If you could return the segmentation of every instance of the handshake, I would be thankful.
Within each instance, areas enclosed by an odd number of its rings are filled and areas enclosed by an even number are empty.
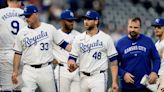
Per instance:
[[[140,83],[141,84],[145,86],[147,87],[145,88],[147,88],[153,92],[157,92],[158,87],[159,83],[159,80],[157,78],[157,82],[154,84],[149,84],[148,79],[149,81],[149,76],[148,75],[144,75],[141,80]]]

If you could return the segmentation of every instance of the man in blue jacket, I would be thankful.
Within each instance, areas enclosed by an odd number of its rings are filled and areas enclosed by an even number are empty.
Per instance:
[[[141,33],[141,19],[137,17],[133,18],[130,18],[128,21],[128,35],[119,40],[116,47],[117,50],[119,55],[118,54],[119,68],[119,75],[121,78],[121,82],[122,92],[151,92],[151,91],[147,89],[144,85],[140,84],[140,82],[143,76],[146,74],[150,77],[149,78],[148,82],[151,84],[155,83],[157,78],[158,78],[157,74],[160,67],[160,58],[155,46],[152,40],[148,37],[142,34]]]

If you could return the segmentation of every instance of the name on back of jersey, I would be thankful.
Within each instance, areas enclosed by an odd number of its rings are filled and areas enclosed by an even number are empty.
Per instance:
[[[12,11],[13,12],[9,12],[5,13],[1,18],[3,18],[1,19],[5,21],[7,19],[11,17],[21,17],[19,16],[20,14],[19,13]]]

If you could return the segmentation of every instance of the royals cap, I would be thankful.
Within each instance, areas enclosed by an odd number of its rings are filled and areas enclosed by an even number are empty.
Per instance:
[[[76,19],[72,11],[67,9],[68,10],[64,10],[61,12],[60,19],[69,20],[76,20],[77,18]]]
[[[152,26],[164,26],[164,18],[158,18],[156,19],[155,20],[154,22],[153,20]]]
[[[84,18],[96,20],[99,20],[100,16],[101,15],[97,14],[99,13],[93,10],[90,10],[86,12],[85,16],[81,16]]]
[[[26,6],[25,5],[24,12],[23,14],[20,14],[20,16],[32,15],[33,13],[37,13],[38,11],[37,7],[34,5],[31,4]]]

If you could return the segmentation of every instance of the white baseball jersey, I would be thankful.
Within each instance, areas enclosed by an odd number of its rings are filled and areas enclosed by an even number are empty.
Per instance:
[[[28,24],[24,21],[26,20],[22,18],[24,17],[19,17],[19,15],[23,13],[23,10],[18,8],[11,8],[7,7],[7,8],[0,9],[0,49],[10,49],[10,51],[13,47],[13,45],[15,37],[20,29],[21,28],[27,25]]]
[[[108,59],[113,57],[117,55],[117,51],[116,50],[113,42],[110,36],[101,31],[99,31],[96,35],[92,36],[92,37],[86,34],[86,32],[76,37],[72,45],[72,49],[70,53],[70,56],[77,58],[79,56],[80,67],[80,71],[82,71],[86,72],[91,73],[96,71],[105,70],[108,68]]]
[[[53,48],[54,50],[53,49],[53,54],[55,58],[56,59],[60,62],[63,63],[67,63],[69,54],[68,51],[67,51],[63,49],[57,45],[55,44]],[[72,42],[75,38],[75,36],[79,35],[80,33],[78,31],[74,30],[70,31],[72,32],[68,34],[61,31],[63,30],[59,29],[58,28],[59,33],[60,31],[62,35],[63,33],[63,36],[64,40],[71,44]]]
[[[53,56],[52,51],[53,47],[52,46],[54,43],[60,45],[64,40],[60,37],[62,37],[60,33],[60,32],[57,31],[56,28],[49,24],[43,23],[41,21],[41,25],[37,28],[35,29],[32,29],[28,27],[22,28],[18,34],[15,43],[14,50],[15,50],[21,54],[22,54],[22,61],[27,64],[33,65],[40,64],[52,61],[53,60]]]
[[[56,66],[55,71],[55,76],[57,83],[57,85],[59,92],[79,92],[80,88],[80,84],[79,86],[80,82],[79,73],[79,69],[75,69],[77,70],[73,72],[69,72],[68,70],[67,63],[69,54],[70,53],[66,51],[60,47],[56,45],[55,45],[53,49],[54,49],[53,52],[55,59],[57,59],[60,63],[64,65],[65,66]],[[79,35],[81,33],[77,32],[79,31],[73,30],[68,34],[64,32],[60,29],[58,31],[62,33],[65,41],[66,41],[71,44],[75,38],[75,36]]]
[[[157,41],[155,45],[156,45],[157,51],[158,49],[159,54],[162,53],[161,63],[159,72],[157,73],[160,75],[164,75],[164,40],[160,40],[162,41]]]

